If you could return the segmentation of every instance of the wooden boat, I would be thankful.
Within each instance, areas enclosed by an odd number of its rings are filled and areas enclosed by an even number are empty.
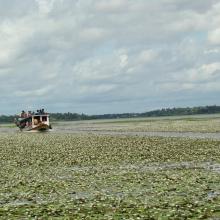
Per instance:
[[[49,121],[49,114],[44,113],[41,113],[37,114],[29,115],[25,117],[20,117],[16,119],[15,120],[15,124],[19,127],[20,131],[47,131],[51,129],[53,129],[52,128]]]

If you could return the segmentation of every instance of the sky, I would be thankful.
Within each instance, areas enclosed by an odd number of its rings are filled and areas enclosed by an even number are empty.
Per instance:
[[[178,107],[212,105],[220,105],[220,0],[71,0],[0,0],[0,114],[14,114],[22,110],[34,110],[43,108],[50,112],[73,112],[91,114],[117,113],[128,112],[145,112],[150,110],[171,107]]]

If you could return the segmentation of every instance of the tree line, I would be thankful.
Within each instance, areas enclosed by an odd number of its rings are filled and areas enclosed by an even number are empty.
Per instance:
[[[209,114],[220,113],[220,106],[212,105],[214,106],[187,107],[185,108],[164,108],[159,110],[155,110],[142,113],[131,113],[111,114],[90,115],[67,112],[69,113],[50,113],[50,120],[53,121],[71,121],[82,120],[103,119],[110,119],[125,118],[146,117],[172,116],[190,115],[201,114]],[[0,118],[0,123],[12,123],[14,120],[14,116],[10,115],[11,116],[1,115]]]

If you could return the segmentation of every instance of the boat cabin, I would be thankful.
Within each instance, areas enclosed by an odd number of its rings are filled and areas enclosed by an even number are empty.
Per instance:
[[[32,115],[31,118],[31,122],[32,128],[34,128],[38,126],[38,125],[43,123],[44,124],[49,125],[47,126],[51,125],[49,123],[49,115],[47,114],[44,114],[40,115]]]

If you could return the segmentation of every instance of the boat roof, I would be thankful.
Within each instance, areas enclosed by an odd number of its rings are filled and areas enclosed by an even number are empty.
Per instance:
[[[49,116],[49,114],[32,114],[34,115],[30,115],[30,117],[37,116]]]

